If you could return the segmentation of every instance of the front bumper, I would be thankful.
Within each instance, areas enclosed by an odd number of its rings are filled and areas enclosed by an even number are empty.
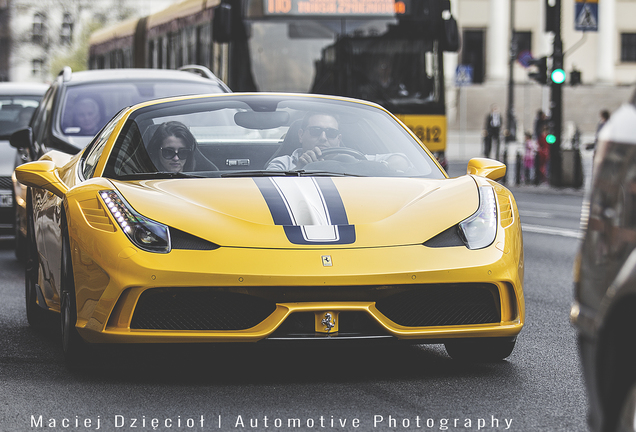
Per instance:
[[[493,246],[479,251],[470,251],[463,247],[432,249],[419,244],[391,248],[305,249],[257,249],[224,247],[211,251],[173,251],[166,255],[147,253],[126,247],[114,253],[106,252],[107,244],[100,242],[100,251],[75,242],[73,257],[78,309],[77,329],[84,339],[93,343],[254,342],[269,338],[280,339],[323,337],[348,339],[387,337],[405,340],[432,340],[473,337],[514,337],[522,330],[525,314],[522,284],[522,254],[496,241]],[[208,326],[155,323],[154,319],[172,313],[182,301],[180,293],[202,293],[184,308],[194,310],[174,318],[196,322],[194,309],[209,310],[209,315],[227,315],[230,322],[237,315],[248,315],[240,324],[225,324],[224,319]],[[480,312],[470,311],[463,320],[455,321],[447,317],[449,308],[453,311],[453,297],[460,303],[473,288],[482,292],[481,299],[491,297],[490,315],[484,319],[476,317]],[[423,317],[407,318],[428,303],[426,294],[434,291],[444,297],[445,306],[434,312],[443,317],[437,321]],[[163,302],[155,307],[143,298],[162,292]],[[327,331],[319,325],[328,313],[337,325]],[[232,300],[227,307],[216,297],[239,296],[239,301]],[[412,296],[397,302],[404,306],[391,306],[399,295]],[[323,256],[329,256],[330,266],[324,266]],[[251,302],[265,305],[250,309]],[[213,299],[206,304],[197,298]],[[300,327],[290,324],[294,320],[300,322]],[[447,296],[454,289],[454,296]]]

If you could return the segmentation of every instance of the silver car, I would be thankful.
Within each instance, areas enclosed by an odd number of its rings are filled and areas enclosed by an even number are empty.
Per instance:
[[[9,143],[9,138],[12,133],[27,126],[34,112],[48,87],[48,85],[41,83],[30,83],[2,82],[0,86],[0,235],[13,234],[14,206],[13,188],[11,178],[14,169],[16,154],[16,149],[11,147]]]

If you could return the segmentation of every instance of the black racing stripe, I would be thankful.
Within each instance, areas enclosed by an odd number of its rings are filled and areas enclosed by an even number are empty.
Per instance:
[[[282,197],[272,181],[268,178],[255,177],[254,179],[264,198],[267,204],[274,221],[276,225],[292,226],[293,224],[290,213],[289,212]]]
[[[326,203],[331,222],[334,225],[348,225],[349,223],[343,201],[332,179],[324,177],[317,177],[315,180],[321,191]]]
[[[352,244],[356,239],[356,234],[354,225],[349,225],[347,216],[343,201],[332,179],[328,178],[315,178],[316,182],[324,198],[327,209],[332,225],[338,226],[339,240],[329,241],[309,241],[304,238],[302,231],[302,227],[294,224],[288,209],[283,198],[271,179],[256,177],[254,180],[262,194],[267,204],[275,224],[284,226],[284,230],[289,241],[294,244],[315,245]]]

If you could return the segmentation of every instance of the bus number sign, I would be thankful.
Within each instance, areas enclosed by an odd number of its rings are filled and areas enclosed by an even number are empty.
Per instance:
[[[363,16],[368,15],[379,16],[391,16],[407,14],[411,0],[264,0],[265,15],[286,15],[301,16],[312,15]]]

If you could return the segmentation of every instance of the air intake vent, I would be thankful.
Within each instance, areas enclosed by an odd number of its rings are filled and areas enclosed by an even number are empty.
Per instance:
[[[510,199],[509,195],[498,194],[499,209],[500,221],[502,227],[505,228],[509,227],[514,221],[514,216]]]
[[[172,249],[199,250],[211,250],[218,249],[220,246],[216,244],[192,235],[183,231],[170,227],[171,245]]]
[[[96,198],[82,201],[79,202],[80,207],[89,225],[96,229],[111,232],[117,231],[112,223],[110,218],[102,206],[100,201]]]
[[[388,318],[397,324],[409,327],[432,326],[463,325],[491,323],[497,323],[501,321],[498,290],[495,286],[488,284],[441,284],[439,285],[423,285],[417,288],[387,297],[376,302],[377,309]]]
[[[176,287],[150,289],[143,292],[138,301],[131,324],[132,329],[185,330],[238,330],[247,329],[257,325],[271,314],[276,308],[275,302],[261,298],[243,294],[222,292],[217,291],[211,288],[195,288]]]

